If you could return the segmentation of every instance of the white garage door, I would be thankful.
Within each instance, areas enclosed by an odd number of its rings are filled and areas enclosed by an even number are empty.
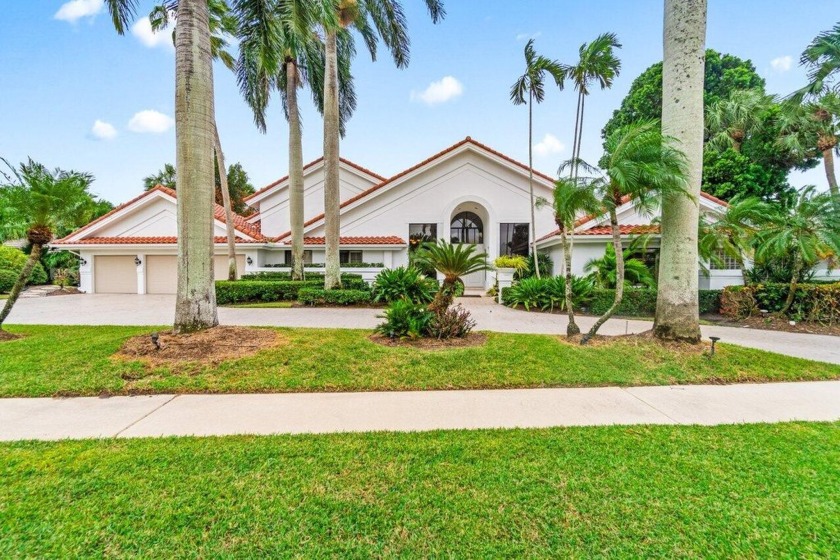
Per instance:
[[[177,257],[166,255],[147,255],[146,260],[146,291],[150,294],[175,294],[177,285]]]
[[[147,257],[146,275],[147,279],[147,294],[175,294],[177,287],[177,258],[173,256],[151,255]],[[216,255],[214,259],[214,276],[216,280],[227,280],[227,256]],[[245,267],[245,255],[237,255],[237,266],[240,276],[243,272]]]
[[[137,293],[137,267],[134,261],[135,256],[94,256],[94,292],[99,293]]]

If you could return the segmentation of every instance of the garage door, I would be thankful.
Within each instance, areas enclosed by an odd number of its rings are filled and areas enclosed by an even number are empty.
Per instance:
[[[154,294],[175,294],[177,286],[177,261],[175,256],[149,255],[147,259],[146,275],[147,279],[147,293]],[[227,280],[227,257],[216,255],[214,259],[214,275],[216,280]],[[245,270],[245,255],[237,255],[237,265],[240,275]]]
[[[146,289],[148,294],[175,294],[177,285],[177,257],[165,255],[147,255],[146,260],[146,280],[147,284]]]
[[[135,255],[129,256],[94,256],[94,292],[99,293],[137,293],[137,267],[134,261]]]

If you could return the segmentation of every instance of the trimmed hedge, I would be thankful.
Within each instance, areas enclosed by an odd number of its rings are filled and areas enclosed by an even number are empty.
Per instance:
[[[261,281],[253,280],[215,281],[217,303],[222,305],[227,304],[257,302],[272,302],[297,299],[299,290],[303,288],[317,288],[323,285],[322,279],[300,281]]]
[[[740,319],[763,310],[773,313],[781,312],[789,292],[789,284],[769,283],[746,286],[732,286],[725,288],[721,297],[721,312],[727,316]],[[800,284],[796,287],[793,303],[786,315],[797,320],[811,321],[829,324],[840,324],[840,281],[831,284],[819,283]]]
[[[657,290],[644,288],[626,288],[622,301],[615,315],[638,316],[653,316],[656,311]],[[607,311],[614,301],[615,291],[611,289],[597,289],[593,291],[593,296],[588,311],[593,314],[600,315]],[[701,314],[710,313],[717,313],[720,309],[721,290],[701,290],[698,292],[699,298],[699,308]]]
[[[245,274],[237,281],[291,281],[291,274],[287,272],[262,271],[264,272],[258,272]],[[367,288],[367,284],[361,275],[347,273],[341,275],[342,283],[343,287],[349,289],[363,289]],[[325,275],[317,273],[307,273],[304,282],[316,281],[323,285]]]
[[[321,288],[301,288],[298,293],[298,302],[308,305],[361,305],[370,304],[372,300],[371,292],[368,290],[348,289],[330,290],[325,290]]]

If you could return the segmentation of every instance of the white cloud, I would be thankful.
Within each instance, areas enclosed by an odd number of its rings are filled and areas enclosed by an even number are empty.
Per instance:
[[[82,18],[92,18],[102,10],[104,4],[102,0],[72,0],[61,5],[58,11],[54,14],[54,18],[58,20],[66,21],[73,23]]]
[[[167,131],[175,124],[174,119],[164,114],[154,110],[144,110],[135,114],[130,120],[127,127],[133,132],[140,133],[150,133],[159,134]]]
[[[107,122],[97,119],[94,123],[89,133],[96,139],[101,140],[113,140],[117,135],[117,130],[113,125]]]
[[[565,145],[555,136],[549,133],[546,133],[541,141],[535,144],[533,148],[535,153],[539,156],[545,156],[553,154],[557,154],[561,152],[565,149]]]
[[[792,57],[789,55],[774,58],[770,63],[773,70],[780,73],[789,71],[792,66]]]
[[[174,48],[172,44],[172,29],[171,24],[157,32],[153,31],[150,21],[148,17],[144,17],[135,22],[131,29],[131,33],[146,47],[153,48],[160,46]]]
[[[435,105],[449,101],[460,96],[463,92],[463,86],[457,79],[452,76],[444,76],[441,80],[433,82],[424,90],[421,92],[412,91],[410,97],[412,101],[418,100],[428,105]]]
[[[516,41],[523,41],[531,39],[535,39],[541,36],[541,32],[537,31],[539,32],[531,33],[520,33],[516,35]]]

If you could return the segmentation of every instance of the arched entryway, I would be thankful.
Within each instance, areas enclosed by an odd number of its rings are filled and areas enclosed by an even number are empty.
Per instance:
[[[477,253],[486,253],[486,248],[485,236],[487,232],[486,227],[489,220],[487,212],[481,205],[473,202],[467,202],[459,205],[451,212],[449,234],[450,242],[454,244],[467,244],[474,245]],[[467,275],[463,279],[466,288],[484,288],[486,279],[486,271],[481,271]]]

